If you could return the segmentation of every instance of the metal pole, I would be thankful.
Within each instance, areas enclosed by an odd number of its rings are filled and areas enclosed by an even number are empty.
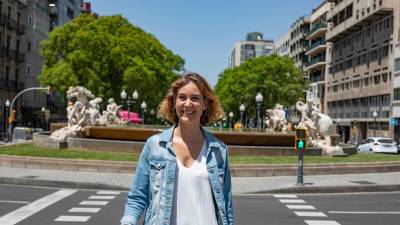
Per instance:
[[[261,130],[261,123],[260,108],[261,105],[258,101],[257,104],[257,110],[256,108],[257,112],[257,126],[258,130]]]
[[[8,118],[10,114],[9,115],[9,106],[7,107],[6,105],[5,108],[5,118],[4,131],[3,129],[4,133],[4,137],[6,143],[7,142],[9,141],[7,130],[7,128]]]
[[[142,125],[146,124],[145,123],[145,113],[143,108],[142,110]]]
[[[298,150],[298,159],[297,176],[297,185],[300,186],[304,185],[303,180],[303,150]]]
[[[376,137],[376,117],[374,117],[374,137]]]
[[[243,131],[244,130],[243,117],[243,111],[240,112],[241,124],[241,130]]]
[[[128,123],[130,123],[131,122],[130,117],[130,109],[131,103],[130,98],[129,96],[127,101],[128,111]]]

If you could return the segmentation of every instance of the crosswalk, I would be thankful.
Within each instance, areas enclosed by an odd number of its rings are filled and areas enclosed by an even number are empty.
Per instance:
[[[88,196],[88,200],[81,201],[79,204],[79,207],[74,207],[68,210],[65,215],[61,215],[54,220],[56,222],[87,222],[92,216],[92,214],[98,213],[102,209],[101,207],[105,206],[110,202],[107,200],[112,200],[121,193],[117,191],[99,191],[94,195]]]
[[[282,203],[286,204],[286,208],[293,210],[295,215],[301,218],[307,218],[303,221],[308,225],[339,225],[341,224],[337,222],[332,220],[325,219],[326,218],[328,217],[325,213],[317,211],[315,207],[312,205],[307,204],[305,200],[301,199],[299,199],[297,195],[289,194],[275,194],[277,195],[272,195],[276,198]]]

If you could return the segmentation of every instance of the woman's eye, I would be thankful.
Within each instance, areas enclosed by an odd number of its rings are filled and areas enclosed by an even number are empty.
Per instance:
[[[179,100],[183,101],[187,99],[186,98],[185,96],[179,96],[179,98],[178,96]]]

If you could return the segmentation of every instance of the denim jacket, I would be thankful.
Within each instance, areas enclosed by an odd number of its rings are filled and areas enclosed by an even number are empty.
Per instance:
[[[144,225],[170,225],[175,180],[176,172],[176,157],[175,152],[172,147],[172,138],[174,126],[164,131],[149,138],[144,147],[137,165],[135,175],[126,200],[124,215],[121,220],[121,224],[129,224],[136,225],[141,214],[146,208],[145,220]],[[226,145],[215,137],[209,132],[204,129],[203,130],[208,146],[206,164],[213,195],[218,224],[221,225],[233,225],[233,213],[231,187],[231,179],[228,161],[228,151]]]

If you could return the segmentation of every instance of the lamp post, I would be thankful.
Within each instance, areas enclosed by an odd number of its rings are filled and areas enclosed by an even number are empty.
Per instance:
[[[134,91],[132,95],[132,99],[131,100],[131,96],[126,94],[125,90],[122,90],[120,96],[123,102],[127,102],[126,103],[128,107],[128,120],[129,124],[131,122],[130,117],[130,112],[131,108],[130,107],[135,104],[139,97],[137,90]],[[125,98],[129,97],[128,98],[128,99]]]
[[[245,129],[244,128],[243,119],[244,116],[243,116],[245,109],[246,108],[244,104],[241,104],[239,108],[241,121],[242,127],[241,125],[241,130]]]
[[[229,113],[229,131],[233,130],[232,129],[232,124],[234,115],[232,111]]]
[[[376,120],[378,115],[377,111],[374,111],[372,114],[372,115],[374,119],[374,138],[376,135]]]
[[[152,123],[155,124],[155,116],[154,118],[155,113],[154,109],[151,109],[150,112]]]
[[[8,121],[10,106],[10,101],[7,99],[5,103],[5,114],[4,112],[5,117],[5,121],[3,130],[5,135],[3,136],[5,137],[3,137],[6,142],[8,142],[8,138],[7,135],[8,133],[6,132],[8,125]]]
[[[146,102],[144,100],[141,105],[142,115],[142,125],[144,125],[145,121],[145,114],[147,106]]]
[[[46,130],[45,117],[46,110],[45,107],[43,107],[41,108],[42,116],[42,127],[45,131]]]
[[[256,96],[255,95],[255,100],[257,105],[256,107],[257,119],[256,117],[257,121],[257,126],[258,130],[261,130],[262,128],[261,124],[262,125],[261,108],[261,104],[263,101],[263,94],[262,96],[261,92],[258,92]]]

